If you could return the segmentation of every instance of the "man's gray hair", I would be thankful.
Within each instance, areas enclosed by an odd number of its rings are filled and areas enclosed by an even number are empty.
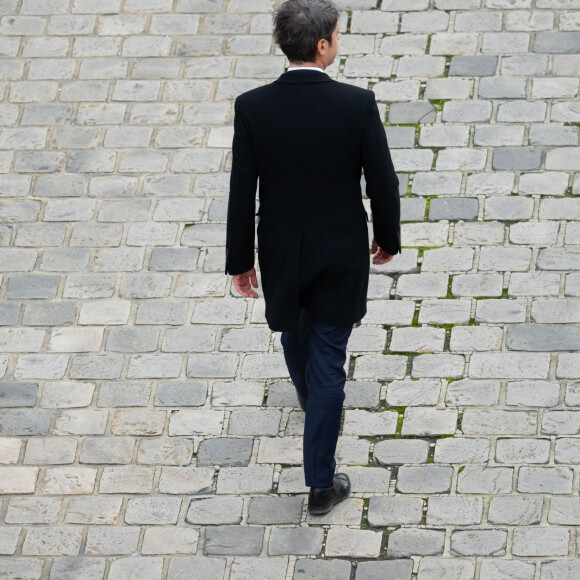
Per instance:
[[[274,14],[274,39],[289,60],[296,63],[313,62],[316,56],[318,42],[323,38],[332,44],[332,36],[339,19],[339,12],[333,3],[329,0],[286,0]]]

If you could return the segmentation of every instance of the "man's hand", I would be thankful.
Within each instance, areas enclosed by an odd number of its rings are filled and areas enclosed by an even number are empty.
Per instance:
[[[373,258],[372,263],[376,265],[381,265],[389,262],[393,259],[393,255],[389,254],[380,248],[373,237],[372,244],[372,254],[376,254]]]
[[[255,268],[252,269],[242,274],[234,275],[233,278],[233,282],[237,291],[243,296],[251,298],[257,298],[259,297],[253,288],[258,288],[258,282]]]

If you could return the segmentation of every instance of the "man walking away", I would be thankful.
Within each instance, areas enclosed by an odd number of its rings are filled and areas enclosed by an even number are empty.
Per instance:
[[[226,242],[226,274],[232,274],[236,289],[245,297],[258,298],[254,254],[255,196],[259,177],[258,252],[268,325],[273,331],[280,331],[285,360],[305,416],[304,443],[304,469],[306,486],[310,487],[308,509],[313,514],[326,513],[351,493],[347,474],[335,474],[335,451],[341,423],[344,396],[346,347],[353,326],[365,316],[369,273],[368,220],[362,200],[360,182],[363,169],[373,217],[374,237],[372,241],[373,264],[384,264],[400,251],[400,205],[397,179],[373,92],[334,81],[323,70],[334,62],[338,51],[338,11],[329,0],[287,0],[274,15],[274,38],[290,61],[289,70],[273,83],[238,96],[235,103],[234,140]]]

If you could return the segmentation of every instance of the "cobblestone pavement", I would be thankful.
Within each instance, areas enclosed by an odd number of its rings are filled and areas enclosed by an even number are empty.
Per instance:
[[[333,77],[376,91],[401,182],[404,252],[386,266],[372,268],[368,314],[350,338],[346,410],[338,453],[340,469],[350,475],[355,494],[325,517],[307,516],[301,465],[302,415],[286,373],[279,340],[265,325],[262,302],[239,298],[223,272],[233,101],[237,94],[277,78],[286,64],[271,42],[271,0],[0,0],[0,271],[0,375],[0,578],[9,579],[332,580],[572,580],[580,578],[580,471],[580,152],[579,146],[580,0],[341,0],[341,61],[331,69]]]

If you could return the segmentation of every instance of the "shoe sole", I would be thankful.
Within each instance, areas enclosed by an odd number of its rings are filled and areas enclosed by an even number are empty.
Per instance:
[[[311,508],[309,504],[308,509],[310,514],[315,515],[321,515],[325,514],[329,512],[339,503],[343,501],[349,497],[350,493],[350,488],[349,491],[344,497],[340,498],[331,505],[325,507]]]

